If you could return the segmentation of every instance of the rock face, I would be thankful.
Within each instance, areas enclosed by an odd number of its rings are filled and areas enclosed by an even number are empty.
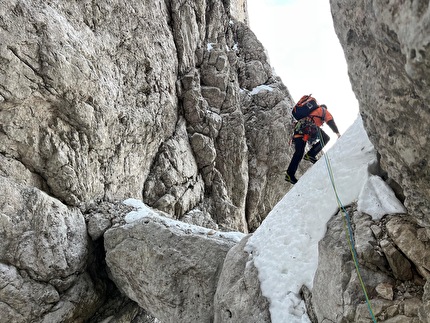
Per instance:
[[[430,265],[429,236],[423,232],[419,233],[422,229],[411,223],[407,216],[386,216],[381,220],[373,221],[370,216],[357,211],[354,205],[347,210],[351,219],[354,229],[354,240],[359,263],[360,272],[368,294],[374,316],[380,321],[399,322],[428,322],[430,318],[429,313],[425,310],[428,306],[428,299],[424,292],[428,286],[428,273],[426,267]],[[347,241],[342,214],[337,214],[328,224],[328,231],[325,238],[319,243],[319,265],[315,276],[312,297],[308,310],[313,312],[317,318],[313,322],[322,322],[328,320],[334,322],[367,322],[372,320],[368,309]]]
[[[231,245],[225,244],[223,257],[215,253],[224,249],[198,241],[201,239],[187,239],[187,233],[180,230],[171,230],[164,228],[163,224],[149,219],[132,226],[109,230],[106,235],[106,260],[114,281],[129,297],[137,302],[144,308],[150,308],[151,313],[164,322],[185,322],[187,318],[193,323],[199,317],[204,321],[209,321],[212,314],[212,300],[215,289],[216,272],[220,265],[219,260],[224,258]],[[212,240],[216,244],[221,242]],[[202,258],[207,259],[203,263]],[[204,258],[203,254],[209,257]]]
[[[143,199],[146,203],[178,219],[211,227],[246,232],[254,230],[287,189],[282,174],[289,160],[290,149],[285,138],[289,137],[291,97],[279,78],[273,75],[263,47],[246,25],[247,18],[246,1],[197,0],[171,1],[101,1],[57,2],[12,0],[0,2],[0,181],[1,185],[0,252],[1,279],[0,286],[0,308],[9,321],[64,322],[101,321],[105,319],[147,321],[146,315],[133,301],[125,300],[107,276],[104,260],[103,235],[113,225],[120,225],[125,211],[118,202],[130,197]],[[112,315],[113,308],[121,310]]]
[[[196,208],[221,225],[242,231],[253,230],[286,190],[281,174],[288,161],[286,139],[290,122],[288,108],[292,105],[289,93],[279,79],[272,75],[263,47],[245,25],[233,22],[229,12],[245,6],[245,2],[239,1],[231,6],[215,1],[185,1],[183,5],[160,2],[157,6],[144,2],[121,4],[101,1],[96,6],[85,0],[79,4],[11,1],[2,6],[0,93],[2,131],[0,145],[5,170],[11,177],[12,160],[16,160],[40,178],[36,186],[70,206],[83,206],[94,201],[143,196],[145,202],[180,218]],[[255,126],[262,133],[275,134],[266,151],[256,151],[253,147],[266,146],[265,139],[254,135]],[[262,83],[269,89],[252,95],[250,91]],[[270,117],[256,122],[261,106]],[[211,14],[205,15],[209,7]]]
[[[428,286],[428,272],[425,267],[430,266],[429,238],[426,234],[421,236],[421,241],[417,233],[420,229],[405,216],[389,216],[379,221],[374,221],[367,215],[359,212],[353,206],[347,209],[354,227],[354,241],[358,257],[360,272],[367,291],[373,313],[378,321],[401,322],[429,322],[430,318],[429,313],[425,311],[428,306],[428,297],[423,294]],[[319,266],[315,276],[312,297],[308,310],[314,313],[316,317],[315,322],[323,322],[327,320],[333,322],[370,322],[371,318],[364,296],[347,241],[342,214],[337,214],[328,224],[328,230],[326,236],[319,244]]]
[[[429,167],[430,155],[430,148],[428,144],[428,126],[430,122],[430,111],[429,107],[430,97],[430,39],[429,35],[430,21],[429,3],[425,1],[403,1],[399,0],[384,2],[361,0],[331,0],[331,8],[336,32],[345,52],[352,87],[359,101],[361,114],[370,139],[380,154],[382,167],[388,172],[389,177],[400,185],[402,190],[398,195],[404,195],[406,208],[423,226],[430,227],[430,189],[429,185],[430,179]]]
[[[106,262],[112,279],[126,295],[163,322],[194,322],[199,323],[210,322],[259,323],[270,322],[269,303],[261,293],[257,270],[253,265],[250,254],[244,250],[248,237],[238,233],[221,232],[169,219],[154,211],[146,207],[138,209],[136,214],[129,219],[133,212],[125,217],[128,224],[110,229],[105,233]]]
[[[244,249],[249,237],[249,235],[240,241],[237,245],[230,249],[225,259],[218,283],[214,303],[214,322],[219,323],[237,323],[241,322],[246,323],[258,323],[271,322],[270,317],[268,300],[263,296],[260,287],[257,270],[253,263],[249,254]]]
[[[83,320],[97,305],[99,297],[86,270],[88,251],[88,242],[85,221],[81,212],[75,208],[68,208],[58,201],[35,188],[30,188],[10,180],[4,177],[0,177],[0,184],[2,191],[0,198],[0,203],[2,210],[0,217],[0,236],[1,240],[0,253],[0,307],[3,319],[12,322],[27,322],[44,316],[45,322],[69,322]]]
[[[391,1],[387,3],[367,1],[331,0],[331,8],[336,32],[344,49],[352,87],[359,101],[361,114],[368,134],[381,156],[381,168],[386,171],[385,178],[406,206],[408,214],[402,217],[390,216],[374,222],[360,212],[354,211],[355,235],[359,259],[375,315],[381,320],[392,322],[429,322],[428,305],[429,267],[430,261],[429,250],[430,204],[429,168],[430,150],[428,143],[428,127],[430,123],[429,92],[430,75],[429,44],[430,9],[427,1]],[[326,238],[321,242],[319,266],[312,295],[313,310],[319,322],[326,319],[338,322],[363,322],[370,319],[364,300],[357,302],[359,286],[346,250],[337,240],[345,240],[338,225],[334,219],[330,224]],[[325,292],[333,296],[327,299]]]
[[[213,322],[214,310],[214,297],[223,263],[227,253],[237,241],[219,234],[215,234],[214,230],[204,230],[197,232],[198,228],[159,217],[145,217],[139,220],[121,227],[108,230],[105,235],[106,261],[113,280],[125,294],[135,301],[143,308],[147,308],[152,314],[163,322]]]
[[[255,230],[288,188],[282,175],[291,154],[287,139],[290,135],[292,98],[279,78],[273,74],[262,45],[246,25],[246,0],[125,1],[82,1],[0,0],[0,311],[7,322],[156,322],[145,310],[165,320],[236,322],[239,315],[249,322],[268,322],[267,301],[260,295],[256,273],[242,248],[228,239],[196,236],[167,229],[163,223],[151,222],[122,226],[127,209],[118,202],[133,196],[171,217],[215,229],[248,232]],[[428,137],[429,111],[429,5],[422,1],[380,3],[368,1],[331,0],[336,30],[346,53],[352,85],[358,97],[367,130],[381,156],[381,164],[392,187],[405,202],[409,216],[389,218],[375,224],[359,214],[356,221],[361,261],[365,264],[377,313],[382,319],[428,321],[430,299],[428,247],[429,207]],[[321,246],[321,267],[315,281],[317,287],[334,268],[323,267],[331,261],[344,265],[334,287],[343,294],[331,302],[333,312],[327,312],[316,288],[312,293],[315,318],[367,320],[365,304],[355,304],[357,282],[342,246],[333,244],[329,235]],[[177,243],[186,246],[173,258],[167,256]],[[155,273],[164,260],[171,271]],[[341,236],[334,220],[330,235]],[[258,305],[250,311],[246,307],[253,302]],[[337,251],[332,256],[324,247]]]
[[[68,205],[77,205],[100,199],[112,199],[131,194],[136,196],[140,195],[144,178],[161,143],[173,133],[177,114],[177,97],[174,90],[177,77],[177,58],[174,40],[167,23],[168,9],[164,6],[155,8],[142,3],[138,6],[129,5],[119,6],[106,2],[99,2],[97,6],[88,1],[77,4],[48,4],[43,1],[9,1],[2,4],[1,55],[2,60],[1,79],[1,117],[2,126],[0,151],[9,158],[17,160],[43,180],[43,189]],[[136,37],[146,29],[151,29],[155,33],[144,37]],[[127,21],[115,23],[118,15],[127,16]]]

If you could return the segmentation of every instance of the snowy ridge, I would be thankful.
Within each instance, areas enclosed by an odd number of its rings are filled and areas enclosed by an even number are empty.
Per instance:
[[[252,253],[254,263],[259,273],[259,278],[263,295],[269,299],[271,318],[273,323],[309,322],[304,303],[298,294],[302,285],[312,288],[313,280],[318,264],[318,243],[325,235],[327,222],[338,211],[338,206],[328,173],[325,158],[323,157],[302,176],[297,183],[272,210],[247,243],[246,250]],[[371,175],[368,170],[370,165],[377,162],[376,153],[365,131],[360,117],[354,123],[327,153],[334,176],[336,186],[340,199],[345,206],[358,199],[363,188]]]

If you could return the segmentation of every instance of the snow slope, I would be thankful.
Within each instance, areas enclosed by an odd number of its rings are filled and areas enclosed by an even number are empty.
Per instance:
[[[380,219],[384,214],[404,213],[405,209],[395,196],[391,189],[380,177],[370,174],[368,170],[377,160],[375,151],[366,134],[360,116],[347,131],[323,157],[306,172],[269,214],[261,225],[250,238],[245,249],[252,254],[251,258],[258,269],[262,292],[269,300],[272,323],[310,322],[304,304],[299,295],[300,287],[304,285],[311,289],[318,262],[318,243],[325,235],[327,222],[338,210],[338,206],[327,168],[328,163],[333,171],[337,193],[344,206],[357,201],[359,210],[368,214],[375,220]],[[219,235],[238,242],[246,235],[238,232],[220,232],[162,217],[139,200],[129,199],[123,203],[137,208],[125,216],[126,226],[137,220],[147,217],[162,218],[165,225],[177,227],[195,234],[210,235]]]
[[[355,122],[326,154],[327,160],[324,156],[300,178],[298,182],[273,209],[248,242],[246,250],[252,253],[255,265],[258,269],[263,295],[269,299],[272,323],[310,322],[305,309],[304,303],[298,294],[302,285],[312,288],[313,280],[317,268],[318,256],[318,243],[325,235],[327,222],[338,211],[338,206],[327,168],[328,163],[332,168],[337,192],[344,206],[358,200],[361,209],[376,219],[380,218],[381,214],[402,213],[404,209],[391,190],[379,177],[369,174],[368,167],[377,162],[376,153],[365,132],[360,117]],[[374,203],[375,198],[379,203]]]

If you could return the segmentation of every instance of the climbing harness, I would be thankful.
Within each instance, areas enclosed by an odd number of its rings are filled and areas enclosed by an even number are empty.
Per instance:
[[[345,230],[348,240],[349,246],[359,280],[365,297],[368,309],[374,323],[378,323],[374,315],[367,292],[362,278],[358,261],[358,258],[353,237],[353,232],[352,228],[351,221],[349,214],[342,203],[339,197],[336,187],[333,173],[331,165],[330,160],[327,153],[323,153],[324,157],[331,183],[337,202],[339,209],[343,215],[343,219]],[[323,139],[320,128],[318,131],[318,135],[322,145],[324,148],[325,144]]]

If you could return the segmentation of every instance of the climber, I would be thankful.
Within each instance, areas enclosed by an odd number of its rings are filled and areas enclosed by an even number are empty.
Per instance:
[[[286,173],[285,178],[286,181],[294,184],[298,181],[295,176],[297,169],[302,158],[313,163],[314,163],[318,160],[316,156],[320,152],[330,139],[330,137],[320,128],[325,121],[339,139],[340,133],[330,112],[328,111],[326,106],[322,104],[317,106],[314,110],[309,113],[307,117],[298,120],[294,128],[293,141],[295,146],[295,150],[289,166]],[[306,144],[307,143],[311,144],[312,146],[308,152],[304,155]]]

